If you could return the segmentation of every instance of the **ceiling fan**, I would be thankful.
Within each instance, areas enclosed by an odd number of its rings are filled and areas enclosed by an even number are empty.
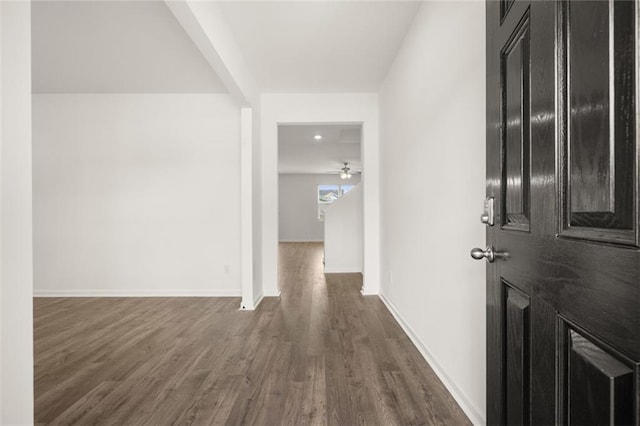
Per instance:
[[[354,174],[358,174],[362,173],[358,171],[353,171],[349,166],[349,162],[343,162],[344,166],[340,169],[339,174],[342,180],[343,179],[350,179]]]

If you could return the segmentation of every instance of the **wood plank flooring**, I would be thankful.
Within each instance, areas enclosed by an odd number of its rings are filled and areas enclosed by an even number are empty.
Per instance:
[[[34,302],[35,370],[35,417],[38,424],[185,425],[378,425],[469,424],[468,420],[376,295],[363,297],[360,293],[361,278],[360,274],[322,274],[322,245],[318,243],[283,243],[280,248],[280,276],[281,298],[266,298],[254,312],[239,311],[240,298],[36,298]]]

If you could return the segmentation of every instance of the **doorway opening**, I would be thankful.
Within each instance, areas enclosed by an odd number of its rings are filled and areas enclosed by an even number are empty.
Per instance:
[[[322,261],[325,273],[363,273],[363,259],[364,245],[363,226],[364,214],[362,190],[362,123],[310,123],[278,124],[278,245],[293,243],[322,243],[324,250]]]

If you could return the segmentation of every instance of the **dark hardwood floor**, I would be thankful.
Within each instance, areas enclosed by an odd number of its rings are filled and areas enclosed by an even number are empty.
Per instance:
[[[40,424],[87,424],[306,425],[317,424],[352,425],[469,424],[468,420],[378,298],[360,295],[361,278],[360,274],[334,274],[325,276],[322,272],[322,245],[318,243],[287,243],[280,246],[280,274],[281,298],[266,298],[253,313],[238,311],[240,298],[36,298],[34,302],[35,330],[35,419]]]

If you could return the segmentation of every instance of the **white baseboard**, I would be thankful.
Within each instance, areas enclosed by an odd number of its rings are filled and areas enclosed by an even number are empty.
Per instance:
[[[254,300],[254,309],[256,309],[260,303],[261,303],[264,298],[264,297],[261,292]]]
[[[256,309],[262,300],[263,298],[262,294],[257,295],[259,296],[254,297],[254,300],[249,301],[248,303],[244,300],[241,301],[241,303],[240,310],[247,311],[252,311]]]
[[[304,243],[306,242],[321,243],[325,241],[322,239],[282,239],[284,240],[279,240],[279,243]]]
[[[33,297],[240,297],[242,293],[238,290],[157,290],[152,290],[34,290]]]
[[[355,270],[358,268],[352,267],[339,267],[337,268],[324,266],[324,273],[362,273],[362,271]]]
[[[474,425],[484,425],[486,422],[484,415],[474,406],[443,369],[436,359],[419,339],[410,326],[403,318],[392,302],[381,293],[379,297],[414,344],[449,392],[460,406],[463,411],[469,418]]]

